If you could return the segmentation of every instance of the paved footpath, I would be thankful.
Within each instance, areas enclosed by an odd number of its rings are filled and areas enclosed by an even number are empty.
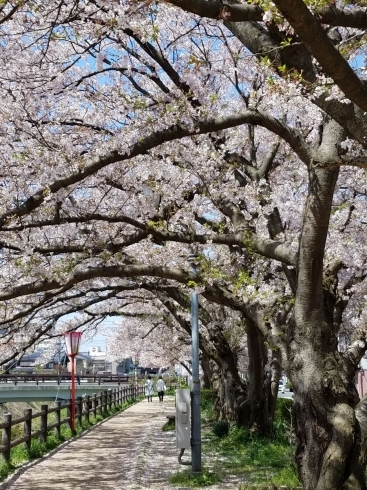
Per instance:
[[[93,429],[88,431],[78,438],[65,444],[62,448],[43,458],[37,463],[19,471],[16,475],[0,485],[0,490],[167,490],[175,488],[169,484],[170,475],[188,468],[177,463],[179,450],[175,447],[175,431],[162,432],[162,426],[167,422],[166,415],[174,412],[174,397],[167,396],[162,404],[155,397],[152,403],[145,400],[128,408],[123,412],[105,421]],[[218,486],[207,487],[211,490],[238,489],[238,481],[229,479]],[[192,453],[188,450],[188,455],[184,455],[183,460],[190,459]]]
[[[0,485],[1,490],[129,490],[148,489],[161,490],[168,488],[169,475],[178,470],[180,466],[177,462],[178,449],[176,449],[173,431],[162,432],[162,427],[165,423],[167,413],[173,413],[174,407],[173,397],[167,397],[161,404],[156,397],[149,403],[145,400],[131,407],[102,423],[97,427],[88,431],[80,437],[66,444],[63,448],[44,458],[38,463],[24,470],[20,470],[19,475]]]

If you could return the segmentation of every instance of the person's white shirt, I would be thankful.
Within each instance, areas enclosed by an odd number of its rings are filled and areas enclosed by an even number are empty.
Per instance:
[[[159,379],[157,382],[156,387],[157,391],[160,392],[165,391],[166,389],[165,383],[164,383],[163,379]]]
[[[152,396],[154,393],[154,389],[152,380],[148,379],[146,382],[145,386],[146,392],[146,396]]]

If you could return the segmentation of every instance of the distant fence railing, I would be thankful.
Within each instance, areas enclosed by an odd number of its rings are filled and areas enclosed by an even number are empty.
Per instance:
[[[23,443],[26,449],[30,449],[32,439],[38,437],[41,443],[47,442],[48,432],[54,429],[57,436],[60,437],[61,433],[61,426],[71,422],[70,412],[71,402],[63,403],[56,401],[54,407],[50,407],[47,405],[41,405],[41,411],[33,413],[32,409],[28,409],[24,410],[24,416],[16,419],[12,419],[12,414],[8,413],[3,414],[3,421],[0,425],[2,432],[2,444],[0,447],[0,453],[5,461],[9,461],[11,449]],[[83,416],[88,424],[89,422],[91,413],[95,418],[102,413],[120,405],[130,399],[134,399],[144,394],[145,386],[139,386],[128,385],[128,386],[102,391],[97,394],[83,396],[77,398],[75,408],[76,420],[81,427]],[[12,428],[23,422],[23,436],[12,441]],[[32,421],[36,419],[40,419],[39,428],[32,432]],[[62,419],[60,411],[67,408],[67,416]],[[48,415],[54,414],[54,421],[49,423]]]
[[[11,383],[16,385],[19,383],[36,382],[36,384],[43,383],[47,381],[54,381],[59,384],[64,381],[71,381],[71,374],[36,374],[28,373],[26,374],[4,374],[0,375],[0,383]],[[93,383],[100,385],[107,382],[116,383],[119,385],[129,383],[129,376],[125,375],[99,374],[83,374],[75,377],[77,383],[80,385],[82,381]]]

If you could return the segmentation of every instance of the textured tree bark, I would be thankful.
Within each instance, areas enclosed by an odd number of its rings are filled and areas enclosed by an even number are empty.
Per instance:
[[[245,399],[247,395],[246,385],[239,385],[234,379],[226,364],[220,366],[216,365],[216,369],[213,369],[213,377],[212,379],[214,398],[213,408],[219,420],[226,420],[231,422],[235,422],[238,416],[238,412],[241,411],[241,400]]]
[[[237,356],[231,347],[223,331],[221,324],[217,322],[210,330],[210,340],[215,348],[216,356],[213,373],[214,409],[221,420],[236,421],[238,417],[238,413],[241,409],[241,404],[247,397],[247,386],[244,380],[241,379],[238,371]]]
[[[279,364],[278,375],[275,383],[277,387],[271,392],[271,373],[265,370],[268,362],[268,354],[263,335],[250,320],[246,322],[249,360],[248,375],[246,382],[239,377],[235,354],[230,348],[224,337],[220,332],[212,333],[212,340],[215,345],[218,358],[213,371],[214,410],[220,419],[236,422],[237,426],[251,429],[264,436],[270,433],[272,420],[274,415],[280,369]]]
[[[302,351],[301,358],[306,354],[308,358],[307,366],[299,370],[297,377],[293,380],[295,393],[294,404],[297,442],[296,459],[300,478],[305,490],[350,489],[360,490],[366,488],[364,475],[366,438],[361,436],[361,425],[357,418],[353,405],[357,395],[352,383],[349,391],[345,388],[346,380],[341,376],[343,360],[340,355],[330,354],[322,357],[309,351]],[[305,384],[304,379],[309,380]]]
[[[309,191],[299,249],[299,255],[297,289],[294,314],[294,323],[289,330],[289,341],[290,353],[289,358],[290,376],[294,389],[294,404],[297,442],[296,459],[301,480],[305,490],[322,490],[352,488],[358,490],[366,487],[360,476],[365,462],[365,450],[361,440],[362,429],[354,408],[358,399],[353,381],[354,373],[352,368],[347,369],[345,359],[337,350],[336,334],[333,323],[333,306],[332,296],[323,287],[323,260],[334,187],[339,171],[334,168],[321,168],[316,166],[309,169]],[[326,137],[323,147],[318,154],[326,156],[332,149],[332,139],[328,142]]]
[[[205,389],[210,389],[212,384],[211,382],[213,375],[212,367],[210,362],[210,358],[205,350],[202,349],[201,352],[200,363],[202,368],[203,374],[203,386],[201,386]]]
[[[237,421],[238,425],[254,429],[261,435],[267,435],[270,430],[273,413],[269,413],[269,400],[270,390],[268,388],[270,381],[270,372],[265,372],[265,367],[268,362],[268,354],[264,337],[251,321],[246,321],[249,362],[248,371],[248,392],[246,400],[243,401],[241,408],[238,412],[237,417]]]

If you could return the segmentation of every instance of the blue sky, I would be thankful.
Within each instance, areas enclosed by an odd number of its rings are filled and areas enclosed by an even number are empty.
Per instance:
[[[99,333],[97,333],[91,340],[87,340],[83,342],[83,338],[82,337],[82,342],[80,347],[80,351],[83,352],[89,352],[89,348],[92,346],[98,346],[102,352],[106,350],[106,346],[107,338],[106,336]]]

